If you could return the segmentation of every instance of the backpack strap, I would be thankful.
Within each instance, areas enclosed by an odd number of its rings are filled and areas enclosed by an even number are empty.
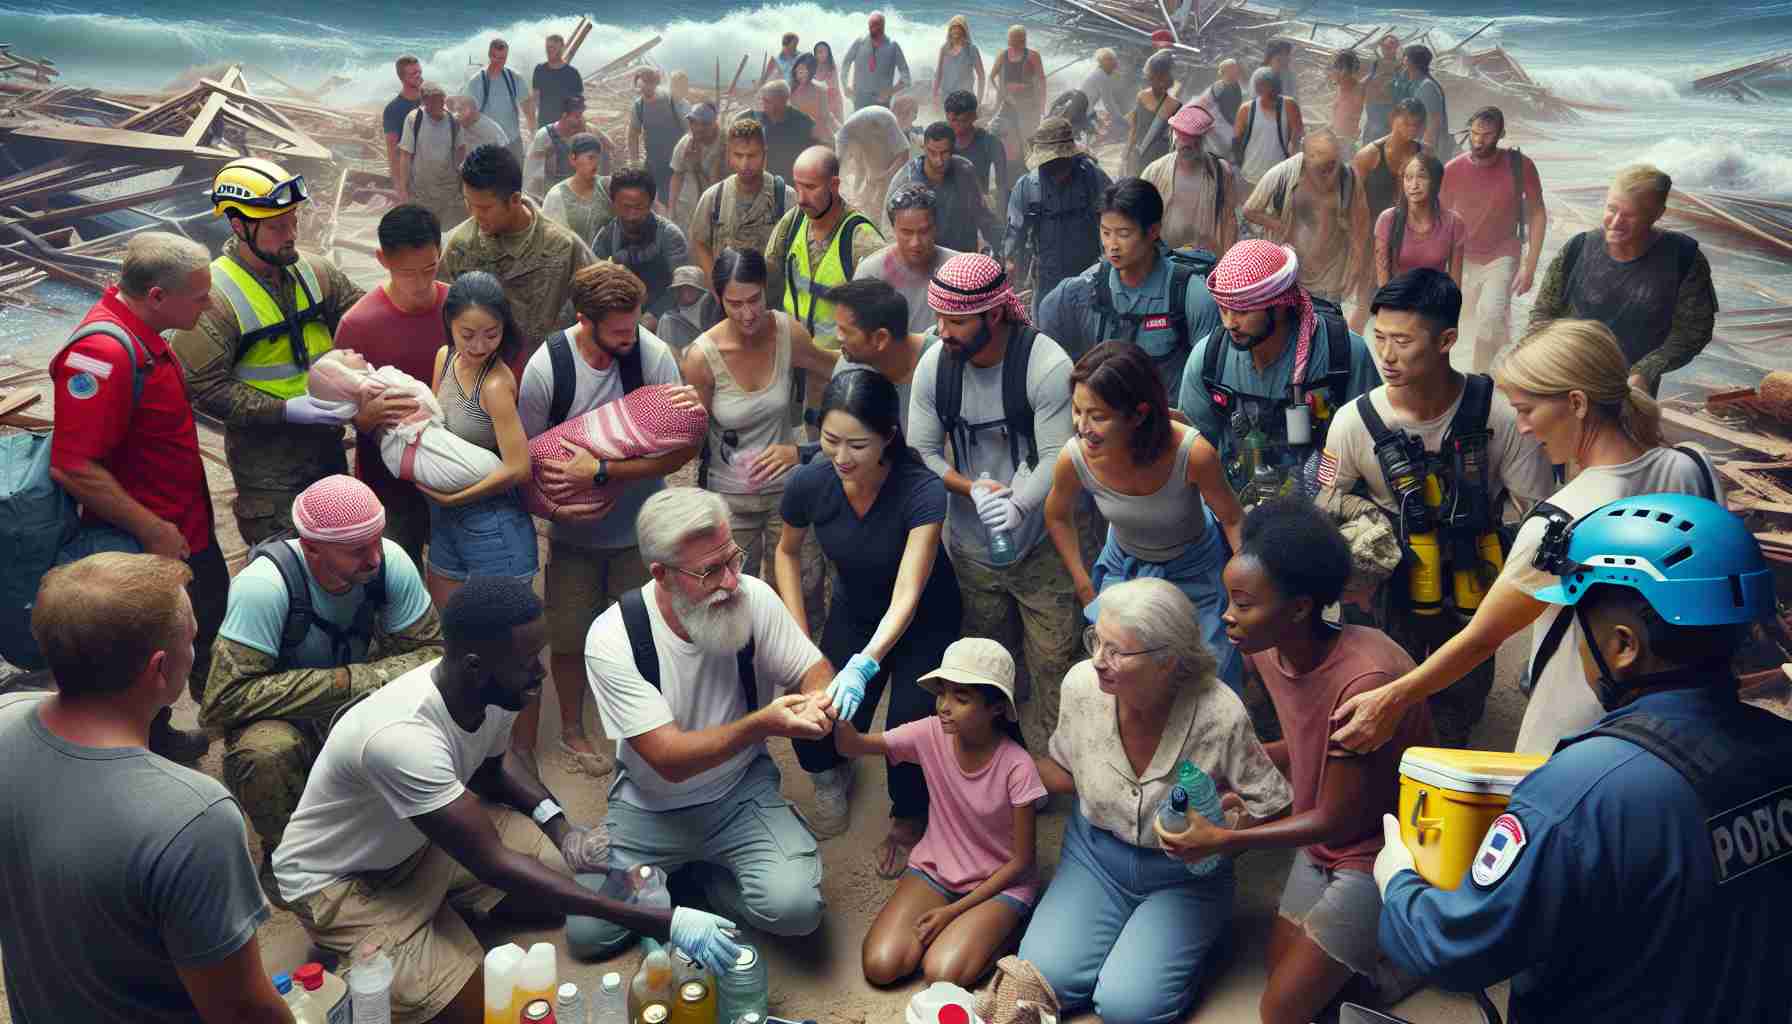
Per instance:
[[[650,621],[641,587],[625,592],[619,600],[623,623],[637,671],[657,691],[662,691],[662,679]],[[750,636],[748,642],[736,654],[737,673],[748,713],[758,710],[758,696],[755,661],[756,640]]]
[[[1176,336],[1176,343],[1179,349],[1188,350],[1192,347],[1188,324],[1186,297],[1189,285],[1199,272],[1196,267],[1185,261],[1172,258],[1169,278],[1167,304],[1169,322]]]
[[[1349,329],[1339,307],[1328,300],[1315,298],[1313,302],[1316,316],[1324,323],[1327,338],[1328,366],[1326,373],[1318,380],[1310,379],[1302,385],[1302,390],[1310,390],[1316,385],[1324,386],[1329,393],[1331,407],[1335,410],[1346,401],[1350,376],[1350,364]]]
[[[774,199],[774,223],[782,218],[786,210],[786,191],[787,185],[782,177],[773,174],[772,178]]]
[[[1024,435],[1027,445],[1026,463],[1030,469],[1038,467],[1039,457],[1034,424],[1034,411],[1027,393],[1027,378],[1031,352],[1039,331],[1029,326],[1020,328],[1011,338],[1004,356],[1002,379],[1004,419],[1008,428],[1012,462],[1018,467],[1021,462],[1019,438]]]
[[[1512,177],[1517,211],[1516,236],[1521,247],[1527,240],[1527,217],[1523,169],[1524,159],[1520,150],[1515,147],[1509,150],[1508,160]]]
[[[154,358],[139,360],[136,341],[121,325],[105,320],[95,320],[77,327],[58,353],[58,358],[75,344],[91,336],[102,335],[112,338],[122,347],[132,368],[132,410],[138,406],[148,378],[154,369]]]
[[[848,281],[852,280],[856,269],[856,260],[854,250],[854,236],[860,224],[870,225],[881,240],[881,233],[870,220],[857,212],[853,212],[845,218],[846,223],[842,225],[841,230],[844,234],[841,243],[842,268]]]
[[[967,441],[963,436],[962,401],[965,361],[941,349],[936,367],[935,389],[936,409],[945,437],[950,440],[954,465],[957,469]]]
[[[644,383],[641,328],[637,324],[637,333],[636,344],[618,360],[622,386],[625,394],[632,392],[642,387]]]
[[[1553,571],[1565,553],[1568,536],[1576,518],[1561,508],[1548,502],[1540,502],[1526,518],[1541,518],[1545,520],[1545,534],[1533,562],[1537,568]],[[1536,686],[1542,670],[1557,651],[1574,617],[1572,607],[1562,606],[1557,609],[1530,663],[1526,678],[1527,694]]]
[[[1117,316],[1108,279],[1111,268],[1104,260],[1098,264],[1093,287],[1092,308],[1099,316],[1096,334],[1090,348],[1109,340],[1109,319]]]
[[[552,426],[559,425],[567,419],[576,389],[576,377],[570,340],[565,329],[552,334],[546,341],[552,374],[552,394],[547,425]]]
[[[1696,449],[1688,445],[1675,445],[1674,450],[1688,457],[1698,469],[1702,480],[1702,496],[1713,501],[1718,501],[1718,491],[1716,482],[1706,461]]]
[[[330,641],[332,661],[338,666],[348,664],[353,658],[353,640],[358,637],[372,640],[375,616],[385,608],[387,597],[387,566],[383,561],[380,573],[364,585],[363,600],[350,627],[342,628],[317,615],[311,600],[309,578],[302,555],[287,542],[293,537],[289,532],[283,532],[256,546],[250,553],[250,562],[265,557],[275,565],[287,593],[288,606],[280,637],[278,665],[289,668],[288,660],[304,642],[314,627]]]

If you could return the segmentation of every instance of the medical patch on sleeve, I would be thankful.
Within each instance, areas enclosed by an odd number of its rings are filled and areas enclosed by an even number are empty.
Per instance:
[[[71,369],[85,373],[102,380],[108,379],[113,371],[113,367],[110,363],[91,357],[79,352],[71,352],[65,360],[64,365]]]
[[[66,388],[69,395],[73,398],[80,400],[89,399],[98,393],[99,385],[94,375],[87,372],[79,372],[72,375],[67,381]]]
[[[1476,885],[1485,888],[1495,885],[1507,875],[1527,843],[1527,836],[1523,825],[1515,815],[1507,813],[1497,818],[1489,828],[1476,854],[1471,870],[1471,876]]]

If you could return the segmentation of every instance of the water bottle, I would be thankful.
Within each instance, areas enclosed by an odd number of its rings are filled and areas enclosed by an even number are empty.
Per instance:
[[[1199,814],[1216,826],[1227,827],[1216,786],[1205,772],[1185,759],[1178,766],[1178,787],[1184,791],[1187,797],[1189,813]],[[1221,866],[1223,859],[1221,855],[1215,855],[1189,866],[1191,873],[1200,876],[1210,874]]]
[[[762,1018],[768,1011],[768,975],[765,962],[753,946],[741,942],[737,961],[731,969],[717,977],[718,1021],[735,1022],[748,1013]]]
[[[556,1024],[589,1024],[584,996],[574,982],[565,982],[560,985],[557,991],[555,1010]]]
[[[285,972],[274,974],[272,981],[277,992],[289,1008],[296,1024],[305,1020],[302,1014],[307,1004],[306,994],[302,988],[294,985],[290,976]]]
[[[378,945],[364,944],[357,949],[352,968],[348,974],[354,1020],[359,1024],[391,1024],[391,1004],[390,991],[395,972],[394,964],[390,957]]]
[[[988,532],[991,563],[997,566],[1005,566],[1015,562],[1018,553],[1010,532],[1005,529],[989,529]],[[987,471],[980,474],[980,481],[988,481],[992,479]]]
[[[621,973],[610,972],[603,975],[592,1001],[590,1024],[628,1024],[627,996],[624,990]]]

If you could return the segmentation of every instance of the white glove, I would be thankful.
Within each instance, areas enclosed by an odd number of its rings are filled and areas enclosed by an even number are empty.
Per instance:
[[[678,907],[673,910],[670,926],[670,942],[719,975],[725,974],[735,966],[739,955],[739,947],[735,940],[737,927],[733,922],[715,915],[688,907]]]
[[[995,531],[1003,530],[1014,531],[1022,522],[1022,513],[1012,498],[1012,491],[1003,491],[998,493],[974,488],[972,492],[978,515],[988,530]]]
[[[308,395],[302,395],[285,400],[283,412],[285,421],[292,424],[305,425],[340,426],[350,421],[359,409],[354,402],[331,402],[321,401]]]
[[[610,839],[605,825],[600,824],[591,828],[570,828],[559,847],[563,857],[574,874],[602,873],[609,870]]]
[[[1384,845],[1373,865],[1373,877],[1381,894],[1385,897],[1386,889],[1395,875],[1403,870],[1416,870],[1414,857],[1402,838],[1398,821],[1392,814],[1383,814]]]

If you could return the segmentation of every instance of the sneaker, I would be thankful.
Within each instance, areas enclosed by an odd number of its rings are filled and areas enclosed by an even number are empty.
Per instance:
[[[212,738],[204,731],[186,730],[173,727],[171,721],[171,709],[164,707],[152,723],[148,746],[152,753],[182,764],[191,765],[197,763],[209,750]]]
[[[849,822],[850,810],[849,796],[854,779],[851,762],[810,775],[815,793],[815,810],[809,819],[809,824],[818,837],[826,838],[839,835],[846,831]]]

